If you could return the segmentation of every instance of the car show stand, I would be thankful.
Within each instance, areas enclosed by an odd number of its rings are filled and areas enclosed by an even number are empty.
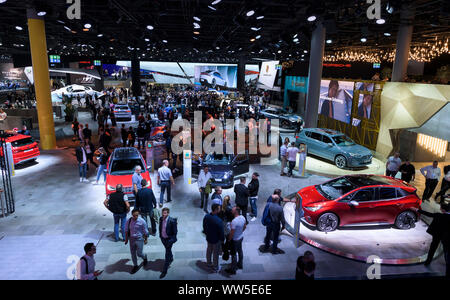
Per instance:
[[[381,264],[392,265],[405,265],[421,263],[425,261],[431,241],[431,236],[426,231],[428,226],[422,221],[417,222],[414,228],[407,230],[399,230],[392,226],[385,226],[343,227],[331,232],[321,232],[310,226],[300,222],[299,235],[295,235],[295,203],[286,203],[284,206],[284,212],[286,223],[286,229],[291,235],[296,236],[303,242],[327,252],[350,259],[365,262],[372,262],[375,256],[376,262]],[[442,251],[440,247],[436,252],[435,257],[439,256]]]

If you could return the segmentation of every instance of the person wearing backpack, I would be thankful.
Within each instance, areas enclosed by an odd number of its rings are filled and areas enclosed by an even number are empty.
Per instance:
[[[114,221],[114,229],[115,241],[118,242],[119,240],[119,221],[121,224],[122,236],[125,241],[125,226],[127,214],[130,209],[130,205],[128,201],[128,197],[123,192],[123,187],[120,183],[116,187],[115,192],[111,194],[104,202],[104,206],[113,213]]]
[[[94,255],[96,252],[96,246],[92,243],[87,243],[84,247],[85,254],[79,261],[77,265],[76,274],[76,278],[79,280],[97,280],[97,277],[102,274],[103,271],[95,270],[95,262]]]
[[[263,222],[267,224],[266,227],[265,246],[264,244],[263,252],[268,252],[270,247],[270,243],[271,237],[273,238],[272,251],[271,249],[272,254],[279,254],[283,253],[277,246],[279,241],[278,239],[280,231],[285,228],[285,222],[283,208],[279,203],[280,199],[278,195],[272,195],[272,202],[267,204],[263,216]]]

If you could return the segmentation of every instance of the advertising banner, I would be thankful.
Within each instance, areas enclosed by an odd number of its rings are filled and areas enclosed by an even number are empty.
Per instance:
[[[215,89],[237,88],[237,66],[195,66],[195,83],[199,85],[206,86]]]
[[[277,69],[277,65],[279,65],[279,61],[266,61],[268,62],[263,62],[262,65],[258,82],[270,88],[273,88],[278,70]]]
[[[320,91],[319,108],[319,114],[324,115],[330,118],[349,124],[351,121],[352,104],[353,98],[354,82],[331,80],[322,80],[321,85]]]

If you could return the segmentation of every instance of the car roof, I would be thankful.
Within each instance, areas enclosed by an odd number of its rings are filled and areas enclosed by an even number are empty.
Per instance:
[[[307,128],[303,129],[306,131],[315,132],[322,134],[325,134],[333,136],[340,135],[344,135],[344,134],[338,131],[330,129],[322,128]]]
[[[380,175],[361,175],[357,174],[359,175],[351,175],[343,176],[346,178],[351,182],[357,186],[360,187],[379,185],[389,186],[396,187],[412,188],[411,186],[404,183],[400,180],[395,179],[391,177]]]
[[[113,155],[113,159],[119,159],[117,160],[124,159],[140,159],[141,157],[140,153],[139,152],[136,148],[128,147],[123,147],[119,148],[116,148],[114,151]]]

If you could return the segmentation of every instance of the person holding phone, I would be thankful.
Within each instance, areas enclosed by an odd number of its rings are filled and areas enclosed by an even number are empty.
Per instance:
[[[94,255],[96,252],[96,246],[92,243],[87,243],[84,247],[85,254],[80,260],[77,265],[76,278],[79,280],[98,280],[97,277],[101,275],[104,271],[95,270],[95,262]]]

